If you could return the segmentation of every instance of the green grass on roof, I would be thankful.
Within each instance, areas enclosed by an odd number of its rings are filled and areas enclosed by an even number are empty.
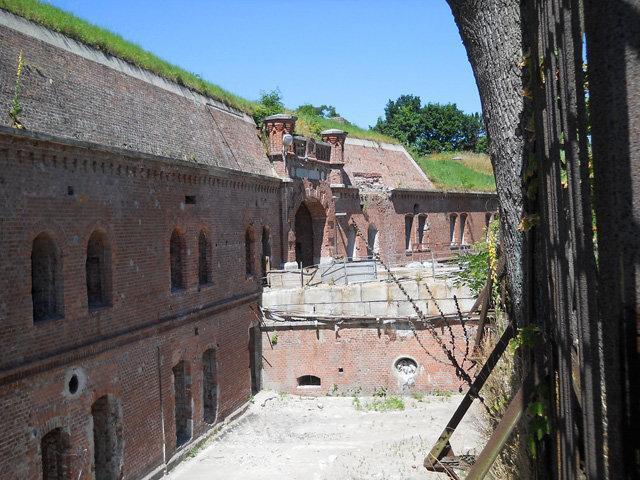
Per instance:
[[[249,114],[253,112],[255,104],[203,79],[196,75],[161,59],[137,45],[107,30],[92,24],[72,14],[50,5],[37,0],[0,0],[0,8],[88,45],[96,48],[107,54],[113,55],[174,82],[189,88]]]
[[[436,188],[459,191],[478,191],[495,192],[495,180],[492,173],[491,164],[488,156],[483,154],[476,154],[468,152],[444,152],[415,159],[418,164],[430,179]],[[461,159],[453,160],[454,156]]]
[[[314,137],[319,139],[321,131],[329,129],[340,129],[348,132],[348,137],[363,139],[383,143],[399,144],[399,141],[389,136],[376,132],[372,130],[364,129],[348,122],[346,123],[318,116],[307,115],[294,112],[298,119],[296,123],[296,131],[302,135]]]

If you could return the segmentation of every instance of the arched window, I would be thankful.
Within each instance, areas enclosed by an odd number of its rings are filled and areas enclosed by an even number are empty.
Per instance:
[[[90,237],[87,245],[86,268],[86,279],[88,306],[92,309],[103,307],[110,304],[111,279],[110,270],[110,251],[106,235],[102,232],[98,231],[94,231]]]
[[[203,418],[206,423],[211,424],[215,423],[217,414],[218,398],[217,363],[215,349],[207,349],[202,356],[202,379],[203,409]]]
[[[121,413],[121,404],[116,398],[106,394],[94,402],[91,408],[91,413],[93,421],[94,457],[95,480],[122,478],[121,473],[123,462],[123,431]]]
[[[31,262],[33,317],[34,322],[63,317],[62,304],[62,291],[61,268],[58,249],[52,239],[46,233],[41,233],[34,240],[32,245]]]
[[[199,285],[206,285],[212,283],[211,254],[211,243],[205,231],[201,229],[198,240],[198,273]]]
[[[185,245],[183,236],[176,228],[172,233],[170,241],[170,265],[171,287],[171,291],[177,291],[185,288],[184,269],[184,265]]]
[[[60,428],[55,428],[42,437],[40,444],[42,468],[42,480],[63,480],[68,478],[69,473],[68,469],[70,450],[70,442],[69,435]]]
[[[271,267],[271,238],[270,231],[268,226],[263,226],[262,233],[261,243],[262,249],[262,262],[261,260],[263,283],[267,284],[266,283],[267,279],[267,274]]]
[[[368,254],[372,256],[380,253],[379,240],[379,234],[377,228],[371,223],[368,227],[367,241],[369,250]]]
[[[428,237],[427,233],[428,231],[427,214],[421,214],[418,218],[417,232],[419,248],[422,250],[427,250]]]
[[[411,251],[412,247],[412,231],[413,219],[413,215],[405,215],[405,251]]]
[[[467,219],[467,214],[465,213],[461,213],[460,216],[460,245],[467,245],[468,240],[465,236]]]
[[[246,276],[249,277],[254,275],[255,271],[255,238],[252,230],[249,226],[245,232],[245,262]]]
[[[346,255],[349,260],[356,260],[356,229],[353,225],[349,225],[347,233],[347,238]]]
[[[193,420],[192,416],[191,379],[191,371],[190,364],[183,360],[174,366],[172,370],[174,378],[174,397],[175,403],[174,408],[174,412],[176,427],[176,448],[178,448],[186,443],[191,439],[192,435]]]
[[[456,230],[457,214],[453,213],[449,216],[450,222],[450,243],[451,247],[457,247]]]

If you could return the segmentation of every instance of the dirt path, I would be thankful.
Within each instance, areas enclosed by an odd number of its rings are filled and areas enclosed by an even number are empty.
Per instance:
[[[167,477],[172,480],[257,480],[294,479],[306,480],[367,479],[402,480],[447,478],[438,474],[429,474],[422,466],[423,458],[439,435],[461,399],[458,395],[451,397],[425,396],[421,401],[405,397],[405,410],[380,412],[355,409],[352,397],[307,397],[281,396],[271,392],[262,392],[256,396],[243,421],[216,439],[211,441],[193,458],[182,463]],[[451,442],[456,453],[479,451],[481,441],[479,420],[471,415],[458,428]],[[371,399],[362,397],[361,403],[366,405]]]

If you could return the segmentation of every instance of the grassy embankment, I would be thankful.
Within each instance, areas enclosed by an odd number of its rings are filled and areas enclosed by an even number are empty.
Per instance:
[[[489,157],[484,154],[477,154],[470,152],[444,152],[416,158],[417,162],[433,183],[436,188],[441,189],[460,191],[476,191],[491,192],[495,191],[495,181],[491,164]],[[453,158],[460,158],[460,160],[453,160]]]

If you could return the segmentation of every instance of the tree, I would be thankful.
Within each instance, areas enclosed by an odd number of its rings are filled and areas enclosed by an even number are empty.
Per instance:
[[[322,105],[317,107],[311,104],[304,104],[299,106],[296,110],[299,114],[313,116],[318,116],[326,118],[331,118],[339,116],[334,106],[328,105]]]
[[[395,101],[389,100],[385,108],[385,119],[379,118],[374,128],[378,132],[389,135],[399,140],[406,145],[414,147],[423,129],[420,97],[412,95],[402,95]]]
[[[412,95],[402,95],[395,101],[389,100],[385,109],[385,118],[379,118],[374,129],[380,132],[393,136],[409,147],[421,154],[444,151],[459,150],[474,150],[479,138],[483,133],[483,127],[480,115],[476,113],[468,116],[454,104],[446,104],[428,103],[425,107],[421,105],[420,97]]]
[[[526,253],[525,234],[517,228],[525,214],[525,189],[522,177],[527,161],[526,129],[531,107],[526,98],[526,79],[523,68],[524,52],[528,51],[523,30],[526,26],[521,23],[521,2],[517,0],[447,0],[452,12],[472,67],[480,95],[483,111],[483,118],[489,143],[488,148],[495,174],[500,214],[502,250],[506,258],[508,289],[510,299],[509,312],[516,321],[522,322],[528,310],[524,287],[527,283]]]
[[[253,118],[257,125],[260,126],[264,118],[268,116],[284,112],[285,109],[283,104],[280,90],[277,88],[270,91],[262,91],[261,95],[253,114]]]

